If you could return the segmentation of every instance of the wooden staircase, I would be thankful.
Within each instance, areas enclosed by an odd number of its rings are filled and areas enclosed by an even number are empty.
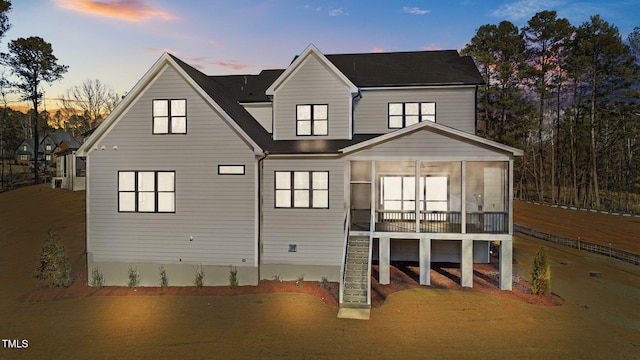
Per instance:
[[[365,319],[369,319],[370,305],[369,297],[370,287],[369,279],[370,277],[370,238],[367,236],[350,236],[347,243],[347,247],[344,270],[342,292],[340,307],[338,318]]]

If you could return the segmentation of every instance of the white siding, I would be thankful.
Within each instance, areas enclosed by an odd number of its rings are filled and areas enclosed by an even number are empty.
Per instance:
[[[255,159],[253,153],[231,128],[209,107],[173,68],[166,68],[114,125],[110,132],[96,145],[98,149],[89,154],[89,180],[88,252],[93,253],[93,261],[136,262],[152,262],[168,264],[239,265],[253,264],[255,259],[254,222]],[[167,214],[119,213],[117,207],[117,170],[175,170],[176,212]],[[152,99],[187,98],[187,135],[152,135]],[[222,176],[217,174],[218,164],[245,165],[245,176]]]
[[[352,154],[351,156],[356,157],[379,158],[399,157],[412,158],[441,158],[461,160],[482,157],[491,157],[496,159],[509,160],[508,156],[482,146],[477,145],[461,140],[442,135],[432,131],[423,129],[415,132]]]
[[[451,88],[439,87],[426,89],[406,89],[362,90],[362,98],[356,103],[354,115],[354,133],[359,134],[371,133],[376,134],[386,133],[395,130],[388,128],[388,102],[436,102],[436,122],[469,133],[475,134],[475,87],[459,87]]]
[[[300,66],[277,90],[274,96],[274,140],[306,139],[313,138],[309,136],[296,136],[296,104],[328,104],[328,136],[319,136],[316,138],[329,139],[351,139],[350,127],[351,117],[351,105],[352,99],[347,85],[332,72],[329,68],[325,67],[315,55],[311,55]]]
[[[263,200],[263,235],[262,264],[292,264],[340,266],[342,257],[344,240],[344,162],[340,160],[271,160],[267,159],[264,163]],[[274,191],[274,171],[329,171],[329,209],[313,209],[275,208]],[[289,244],[297,244],[297,252],[288,252]]]
[[[271,103],[259,103],[255,104],[251,103],[244,103],[243,106],[260,124],[267,132],[272,133],[272,127],[273,111]]]

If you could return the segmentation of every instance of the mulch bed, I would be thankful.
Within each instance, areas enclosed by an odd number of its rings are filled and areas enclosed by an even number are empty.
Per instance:
[[[473,288],[460,287],[460,271],[459,264],[439,263],[432,264],[431,273],[431,286],[419,285],[419,268],[416,262],[393,262],[390,271],[390,284],[382,285],[378,283],[378,265],[372,265],[371,294],[372,309],[382,306],[389,295],[399,291],[416,288],[431,289],[448,289],[453,291],[476,292],[538,305],[553,306],[561,305],[564,301],[556,295],[540,296],[531,294],[529,285],[524,279],[514,276],[513,291],[503,291],[499,289],[499,283],[496,258],[489,264],[474,264],[474,277]],[[256,286],[242,286],[232,289],[227,286],[183,287],[140,287],[133,289],[123,286],[108,286],[96,290],[86,284],[86,274],[76,276],[68,288],[52,288],[45,286],[33,289],[16,299],[21,302],[36,302],[53,301],[92,296],[226,296],[274,293],[303,293],[317,297],[330,306],[338,306],[339,292],[339,283],[330,283],[329,289],[321,287],[319,282],[305,281],[302,286],[294,281],[281,281],[263,280]]]

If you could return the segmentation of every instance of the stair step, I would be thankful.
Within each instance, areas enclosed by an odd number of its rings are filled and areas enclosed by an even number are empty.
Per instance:
[[[359,285],[351,284],[345,284],[344,287],[345,292],[348,290],[361,291],[362,293],[362,295],[366,295],[367,285],[365,284],[357,284]]]
[[[348,292],[346,290],[343,296],[343,301],[362,301],[366,302],[367,298],[367,296],[366,292],[360,292],[356,291]]]
[[[343,303],[349,303],[366,304],[367,300],[367,297],[365,296],[343,295]]]

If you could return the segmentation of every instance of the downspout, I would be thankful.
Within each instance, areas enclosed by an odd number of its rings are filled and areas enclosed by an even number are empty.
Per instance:
[[[257,176],[258,178],[257,201],[258,215],[258,237],[257,241],[258,249],[257,253],[258,283],[261,279],[261,265],[262,243],[262,219],[263,215],[262,204],[262,197],[263,165],[263,161],[268,157],[269,153],[268,151],[264,151],[263,155],[258,157],[258,164],[257,168],[258,172]]]
[[[361,92],[359,88],[358,93],[352,97],[351,118],[351,128],[350,139],[352,139],[354,134],[355,134],[355,109],[356,101],[362,98]]]

